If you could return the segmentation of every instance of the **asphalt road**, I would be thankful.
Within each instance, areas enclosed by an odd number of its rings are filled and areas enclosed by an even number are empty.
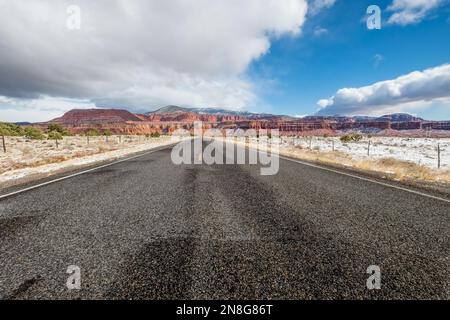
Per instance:
[[[274,176],[261,176],[259,166],[241,165],[174,165],[170,159],[170,149],[166,149],[0,200],[0,295],[5,299],[286,299],[414,299],[450,299],[450,259],[450,203],[327,171],[284,160],[280,160],[280,172]],[[371,264],[381,267],[381,290],[366,289],[366,270]],[[68,265],[81,267],[81,290],[68,290],[66,285]]]

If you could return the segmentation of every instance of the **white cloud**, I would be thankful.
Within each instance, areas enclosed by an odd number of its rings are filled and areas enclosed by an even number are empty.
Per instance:
[[[41,95],[91,100],[103,105],[126,106],[137,109],[150,108],[170,103],[176,103],[186,105],[243,108],[255,102],[256,97],[252,82],[245,78],[245,71],[250,63],[269,51],[271,38],[286,34],[296,35],[301,32],[307,10],[306,0],[198,0],[194,1],[174,0],[169,1],[151,0],[101,0],[97,1],[79,0],[75,2],[81,9],[81,29],[69,31],[66,26],[67,14],[66,9],[74,1],[62,0],[57,2],[49,0],[23,1],[0,0],[2,16],[0,20],[0,95],[12,98],[29,98],[38,99]]]
[[[405,25],[414,24],[421,22],[432,10],[438,7],[448,0],[394,0],[387,10],[393,12],[393,13],[388,20],[388,23],[391,24]]]
[[[379,115],[384,113],[397,112],[406,112],[417,109],[429,107],[438,102],[446,104],[450,99],[450,63],[433,68],[427,69],[423,71],[417,71],[404,75],[392,80],[388,80],[376,83],[368,86],[357,88],[345,88],[338,90],[336,94],[328,99],[323,99],[318,101],[318,105],[320,109],[319,114],[336,115],[334,114],[347,115]],[[450,107],[450,103],[446,105]]]
[[[318,105],[320,109],[324,109],[325,108],[333,105],[334,103],[333,99],[335,98],[333,97],[329,99],[322,99],[317,102],[317,106]]]
[[[330,8],[335,4],[336,0],[311,0],[310,3],[310,7],[309,12],[311,15],[315,15],[321,11],[321,10]]]
[[[36,122],[43,122],[60,116],[64,113],[74,108],[79,109],[96,108],[95,104],[88,101],[79,100],[44,96],[41,96],[36,99],[24,99],[16,98],[12,99],[4,96],[0,96],[0,121],[15,122],[19,121]]]

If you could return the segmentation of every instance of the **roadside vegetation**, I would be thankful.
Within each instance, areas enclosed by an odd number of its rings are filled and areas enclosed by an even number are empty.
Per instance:
[[[362,140],[363,138],[364,137],[360,134],[346,134],[348,135],[343,135],[340,139],[341,142],[345,143],[354,142],[358,142]]]
[[[450,169],[448,165],[448,151],[446,151],[444,158],[448,166],[438,169],[437,151],[432,148],[439,141],[425,138],[407,138],[395,140],[391,138],[376,138],[368,136],[350,134],[344,138],[320,138],[316,137],[313,141],[311,137],[295,138],[290,138],[288,144],[282,144],[279,150],[281,155],[331,166],[363,172],[379,177],[391,180],[404,182],[410,184],[429,187],[450,195]],[[366,150],[371,147],[370,140],[374,141],[372,147],[377,148],[374,156]],[[447,150],[448,141],[440,141],[443,146],[443,150]],[[431,164],[425,165],[424,158],[429,160],[432,156]],[[420,160],[416,158],[419,152],[425,153]],[[249,147],[256,147],[256,141],[249,143]],[[399,152],[403,153],[403,159],[397,158]],[[384,152],[382,156],[378,153],[381,148]]]
[[[35,140],[43,140],[46,138],[42,130],[38,128],[32,127],[27,127],[23,130],[25,130],[25,137],[26,139]]]
[[[60,124],[55,123],[53,124],[49,124],[47,130],[48,133],[52,132],[56,132],[63,136],[68,136],[70,135],[69,131]]]
[[[85,133],[87,144],[90,144],[90,138],[92,137],[96,137],[100,136],[100,131],[97,129],[90,129]]]
[[[25,132],[24,131],[23,127],[20,126],[15,124],[7,123],[0,123],[0,134],[6,136],[23,136]]]
[[[70,135],[66,128],[59,125],[51,125],[42,128],[27,126],[22,127],[14,125],[0,123],[0,183],[4,187],[4,182],[13,183],[15,175],[27,175],[46,170],[53,171],[45,168],[60,168],[73,165],[73,163],[84,163],[88,161],[94,162],[98,158],[103,160],[145,150],[163,144],[170,143],[170,138],[152,134],[152,140],[140,139],[136,136],[115,135],[110,131],[104,131],[92,130],[82,135]],[[86,138],[100,137],[87,144]]]
[[[109,137],[112,136],[112,132],[110,130],[106,130],[103,132],[103,136],[105,136],[105,141],[108,142],[109,142]]]
[[[54,140],[55,142],[56,148],[60,147],[58,141],[63,139],[63,135],[58,131],[54,130],[48,133],[48,139],[50,140]]]

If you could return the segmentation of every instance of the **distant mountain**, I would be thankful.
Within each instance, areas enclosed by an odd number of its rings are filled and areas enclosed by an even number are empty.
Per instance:
[[[391,114],[382,116],[377,118],[376,121],[380,121],[401,122],[420,122],[425,120],[423,119],[409,114],[403,113],[394,113],[396,114]]]
[[[182,107],[171,105],[146,113],[146,115],[162,114],[175,113],[193,113],[213,115],[241,116],[251,116],[256,114],[245,111],[237,111],[215,108],[192,108]]]
[[[352,120],[353,119],[356,121],[362,122],[365,121],[376,121],[377,117],[369,116],[352,116]]]
[[[360,116],[323,116],[317,115],[300,118],[278,115],[252,113],[243,111],[231,111],[223,109],[207,108],[187,108],[175,106],[168,106],[145,114],[135,114],[126,110],[114,109],[75,109],[66,113],[61,117],[50,121],[50,123],[60,123],[65,126],[73,133],[85,133],[89,128],[94,127],[102,131],[108,130],[117,134],[149,134],[155,132],[169,133],[180,127],[190,130],[194,121],[202,121],[208,126],[217,128],[268,129],[279,128],[280,131],[293,133],[301,131],[327,130],[331,132],[351,130],[358,130],[362,132],[371,132],[375,130],[426,130],[430,129],[439,130],[450,130],[450,121],[444,122],[427,121],[411,115],[402,113],[386,115],[380,117]],[[45,129],[49,123],[37,123]]]
[[[313,115],[311,116],[306,116],[302,118],[301,118],[297,120],[304,121],[329,121],[344,122],[348,122],[355,121],[354,117],[346,116],[338,116],[340,115],[330,116]]]
[[[179,106],[170,105],[161,108],[154,111],[148,112],[144,114],[147,115],[164,114],[171,113],[178,113],[189,112],[192,110],[188,108],[179,107]]]
[[[143,114],[135,114],[126,110],[116,109],[73,109],[66,113],[62,117],[49,121],[68,125],[95,124],[137,122],[176,122],[187,123],[197,121],[215,123],[245,121],[254,120],[267,121],[271,122],[290,121],[296,121],[319,122],[323,121],[340,123],[389,122],[396,123],[422,122],[426,120],[408,114],[402,113],[390,114],[379,117],[361,116],[323,116],[317,115],[298,118],[280,115],[253,113],[245,111],[235,111],[223,109],[209,108],[188,108],[171,105]]]
[[[242,120],[246,119],[249,120],[270,120],[287,121],[294,120],[297,118],[283,115],[277,115],[262,113],[254,113],[246,111],[237,111],[218,108],[192,108],[182,107],[171,105],[169,106],[163,107],[157,110],[146,113],[145,115],[153,118],[156,116],[161,116],[166,118],[170,115],[179,117],[183,114],[191,114],[191,118],[193,114],[195,114],[201,117],[207,118],[210,116],[216,116],[220,119],[224,119],[227,120],[231,119]]]
[[[332,116],[323,116],[319,115],[307,116],[301,119],[303,120],[318,121],[326,120],[330,121],[345,122],[351,121],[360,122],[421,122],[426,120],[409,114],[403,113],[396,113],[392,114],[384,115],[380,117],[368,116],[342,116],[338,115]]]
[[[202,114],[220,115],[239,116],[245,116],[249,117],[253,116],[258,115],[258,114],[245,111],[236,111],[223,109],[211,108],[193,108],[192,110],[197,113]]]
[[[63,115],[62,117],[54,119],[49,122],[55,122],[63,124],[73,125],[87,123],[118,123],[130,121],[142,121],[142,119],[136,115],[126,110],[116,109],[73,109]]]

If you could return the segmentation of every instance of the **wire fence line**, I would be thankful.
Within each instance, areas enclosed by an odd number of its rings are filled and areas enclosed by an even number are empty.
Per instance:
[[[319,152],[342,152],[358,158],[369,158],[374,159],[391,158],[403,161],[407,161],[433,168],[441,168],[450,169],[450,139],[426,138],[384,137],[378,137],[364,138],[359,141],[345,142],[341,141],[339,137],[314,137],[281,137],[278,142],[283,147],[297,147],[303,149]]]

